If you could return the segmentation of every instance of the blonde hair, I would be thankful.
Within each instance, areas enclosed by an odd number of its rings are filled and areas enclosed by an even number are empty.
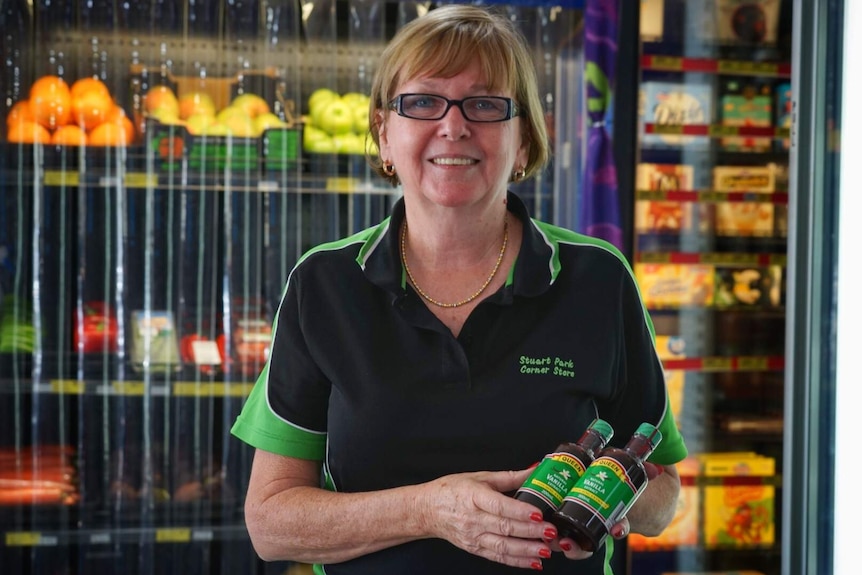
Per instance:
[[[399,30],[383,52],[371,89],[370,114],[371,120],[370,133],[379,150],[379,131],[382,118],[390,112],[386,104],[397,95],[393,92],[403,83],[419,77],[452,77],[465,70],[476,58],[490,90],[510,93],[521,109],[521,118],[524,123],[523,135],[528,146],[528,165],[512,167],[525,170],[523,177],[529,177],[541,170],[548,161],[550,149],[544,115],[539,95],[535,66],[524,37],[507,18],[486,8],[467,5],[448,5],[434,9],[409,23]],[[382,158],[374,157],[368,160],[380,176],[397,186],[397,175],[385,173]]]

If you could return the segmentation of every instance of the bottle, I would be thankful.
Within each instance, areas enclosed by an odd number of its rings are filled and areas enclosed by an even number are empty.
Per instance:
[[[662,436],[656,427],[648,423],[642,423],[624,448],[606,448],[591,464],[565,497],[563,503],[551,519],[557,528],[560,538],[568,537],[576,541],[582,549],[593,552],[601,547],[609,533],[611,527],[625,515],[646,487],[648,480],[643,463],[661,441]]]
[[[554,452],[547,454],[515,494],[516,499],[529,503],[541,509],[545,520],[550,521],[554,513],[562,503],[565,496],[595,458],[597,453],[603,449],[613,435],[613,428],[602,419],[595,419],[588,427],[576,443],[567,442],[559,445]]]

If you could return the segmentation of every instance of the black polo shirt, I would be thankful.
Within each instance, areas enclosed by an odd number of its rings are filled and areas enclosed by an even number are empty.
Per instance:
[[[445,474],[481,470],[516,470],[528,467],[562,442],[576,440],[595,417],[606,419],[616,431],[611,445],[623,446],[641,422],[657,424],[664,438],[650,460],[670,465],[684,458],[687,450],[671,416],[662,371],[654,346],[652,324],[643,305],[631,269],[622,255],[609,243],[530,219],[524,204],[510,192],[507,208],[525,224],[521,250],[504,286],[475,307],[457,338],[435,317],[408,284],[399,255],[399,229],[404,217],[403,199],[395,205],[390,218],[351,237],[314,248],[302,257],[290,274],[275,320],[270,358],[231,432],[257,448],[284,455],[323,461],[327,488],[344,492],[370,491],[428,481]],[[316,567],[320,574],[485,574],[524,573],[468,554],[441,540],[422,540],[390,548],[344,563]],[[606,554],[598,551],[591,560],[572,562],[558,554],[542,563],[548,573],[601,573]]]

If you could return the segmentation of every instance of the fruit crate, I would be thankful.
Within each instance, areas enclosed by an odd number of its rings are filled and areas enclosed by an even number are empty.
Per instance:
[[[300,157],[301,129],[295,118],[293,101],[284,97],[286,83],[271,70],[245,72],[232,77],[206,78],[173,75],[144,67],[132,67],[131,86],[134,114],[149,149],[155,156],[156,169],[162,174],[185,173],[192,179],[209,179],[231,173],[257,175],[264,171],[285,169],[294,165]]]

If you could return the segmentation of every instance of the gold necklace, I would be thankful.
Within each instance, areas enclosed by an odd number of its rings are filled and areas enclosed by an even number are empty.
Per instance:
[[[441,302],[430,297],[417,283],[407,263],[406,246],[407,223],[405,219],[401,234],[401,258],[406,272],[411,283],[416,290],[425,300],[434,305],[444,308],[452,308],[459,307],[471,302],[484,292],[495,276],[500,266],[506,250],[508,241],[508,221],[506,216],[504,219],[504,232],[502,245],[496,262],[489,276],[478,290],[470,296],[460,301],[453,303],[449,303]]]

